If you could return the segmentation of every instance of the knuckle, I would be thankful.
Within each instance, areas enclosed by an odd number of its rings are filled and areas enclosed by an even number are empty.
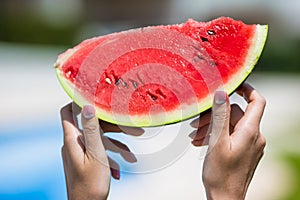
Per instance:
[[[257,93],[258,94],[257,97],[258,102],[264,107],[265,107],[267,102],[265,97],[264,97],[261,95]]]
[[[94,125],[89,125],[91,126],[84,126],[83,129],[85,133],[98,133],[99,132],[100,133],[98,126]]]
[[[82,124],[83,130],[89,132],[99,132],[100,128],[99,130],[99,124],[96,122],[98,121],[92,120],[88,121],[84,121]]]
[[[266,145],[267,141],[266,143],[266,138],[262,135],[260,133],[259,140],[259,145],[264,149]]]
[[[267,102],[265,97],[261,96],[261,104],[264,106],[266,106]]]
[[[225,111],[219,111],[215,112],[213,116],[213,120],[218,121],[223,121],[227,119],[229,118],[227,117],[229,117],[227,112]]]

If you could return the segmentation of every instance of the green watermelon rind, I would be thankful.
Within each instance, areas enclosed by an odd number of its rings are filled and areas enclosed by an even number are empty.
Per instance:
[[[141,127],[158,126],[162,125],[175,123],[181,121],[191,118],[211,108],[213,101],[213,95],[214,91],[211,91],[212,94],[208,95],[195,105],[180,105],[183,110],[179,109],[163,113],[163,114],[148,116],[150,115],[144,115],[128,116],[117,114],[113,115],[105,110],[99,108],[95,106],[96,112],[96,116],[101,119],[108,122],[115,124],[126,126]],[[229,78],[229,82],[223,85],[223,89],[229,94],[233,93],[238,87],[241,84],[245,81],[252,71],[255,65],[259,59],[264,47],[268,33],[268,25],[260,25],[256,25],[256,30],[252,40],[252,44],[250,48],[244,64],[239,71],[234,74],[232,78]],[[58,61],[55,66],[58,79],[60,83],[66,92],[69,96],[78,106],[82,107],[85,105],[93,105],[93,103],[88,101],[77,92],[75,92],[74,84],[72,83],[63,76],[59,68],[59,64],[64,62]],[[68,56],[77,50],[71,51],[67,53]],[[182,118],[177,116],[182,116],[182,112],[187,113]],[[62,60],[66,60],[66,58],[62,58]]]

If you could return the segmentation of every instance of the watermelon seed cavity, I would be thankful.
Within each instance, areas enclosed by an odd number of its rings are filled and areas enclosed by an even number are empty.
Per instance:
[[[200,48],[196,46],[191,46],[197,51],[199,51],[195,53],[196,57],[198,58],[203,61],[205,61],[205,58],[201,52],[202,52]],[[196,60],[196,59],[195,57],[195,62]]]
[[[127,88],[127,84],[128,85],[123,79],[120,79],[123,87],[126,88]]]
[[[167,98],[165,94],[163,94],[163,92],[158,88],[156,91],[156,93],[160,95],[162,97],[164,98],[162,99],[166,99]]]
[[[158,98],[159,97],[154,94],[148,91],[146,93],[152,100],[156,101]]]
[[[128,85],[127,82],[126,82],[121,78],[116,78],[115,85],[118,86],[120,85],[120,82],[124,88],[127,88]]]
[[[216,34],[214,30],[209,30],[207,31],[208,35],[215,35]]]
[[[198,54],[196,54],[196,57],[200,59],[201,60],[205,60],[203,56]]]
[[[130,79],[129,81],[130,81],[135,89],[139,88],[138,87],[138,85],[136,81]]]
[[[109,78],[105,78],[105,81],[109,84],[111,84],[112,83],[110,79]]]
[[[210,61],[209,63],[210,65],[215,67],[216,66],[218,65],[213,61]]]

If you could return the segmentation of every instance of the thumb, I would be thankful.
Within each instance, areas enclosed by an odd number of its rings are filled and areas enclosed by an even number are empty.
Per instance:
[[[222,91],[216,91],[214,98],[214,100],[212,110],[212,117],[211,132],[208,149],[210,150],[219,142],[226,142],[226,138],[228,138],[229,134],[229,130],[230,110],[230,106],[228,96],[226,92]]]
[[[96,159],[104,164],[108,166],[108,161],[102,141],[100,133],[99,123],[95,115],[95,110],[93,106],[88,105],[83,107],[82,112],[82,119],[81,117],[83,131],[84,143],[86,151],[87,156],[91,156],[92,158]]]

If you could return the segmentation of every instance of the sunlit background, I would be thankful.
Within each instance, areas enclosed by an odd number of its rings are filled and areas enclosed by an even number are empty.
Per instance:
[[[220,16],[228,16],[249,23],[269,24],[269,35],[266,46],[260,60],[248,81],[252,84],[267,98],[268,104],[261,128],[268,141],[265,156],[259,166],[250,187],[247,199],[280,200],[300,200],[300,102],[300,0],[275,1],[271,0],[254,0],[250,1],[234,0],[112,0],[0,0],[0,156],[0,199],[67,199],[60,150],[62,143],[62,133],[59,116],[59,108],[71,101],[60,87],[55,75],[53,65],[59,53],[87,38],[133,28],[150,25],[181,23],[190,18],[201,21],[207,21]],[[201,181],[202,160],[192,153],[185,155],[174,164],[160,171],[143,175],[121,174],[121,181],[112,181],[111,199],[206,199]],[[233,95],[232,100],[238,99]]]

